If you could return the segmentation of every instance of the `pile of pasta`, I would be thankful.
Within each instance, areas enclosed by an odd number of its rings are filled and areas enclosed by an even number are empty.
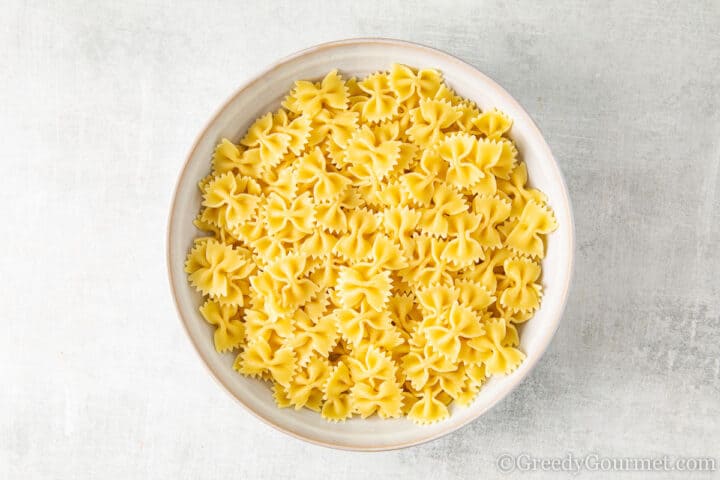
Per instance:
[[[375,73],[361,80],[343,78],[333,70],[319,82],[297,81],[280,108],[257,119],[237,145],[224,138],[213,153],[211,174],[199,182],[203,206],[194,224],[208,235],[196,239],[185,264],[190,283],[206,298],[199,312],[214,328],[214,344],[218,352],[237,352],[234,368],[242,374],[270,381],[278,407],[310,408],[333,422],[354,416],[407,417],[421,425],[449,417],[449,404],[468,405],[489,376],[509,374],[522,362],[517,325],[529,319],[541,303],[540,262],[545,253],[544,236],[558,227],[543,193],[527,186],[527,172],[512,141],[506,136],[513,122],[498,110],[481,111],[474,103],[458,96],[443,82],[440,72],[394,64],[388,72]]]

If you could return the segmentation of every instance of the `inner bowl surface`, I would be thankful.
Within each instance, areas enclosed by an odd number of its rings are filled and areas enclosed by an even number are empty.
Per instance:
[[[544,138],[528,114],[505,90],[475,68],[448,54],[425,46],[395,40],[355,39],[319,45],[297,53],[277,63],[238,90],[209,122],[191,150],[177,183],[168,225],[167,258],[171,288],[181,321],[200,357],[223,387],[256,416],[285,433],[324,446],[357,450],[383,450],[406,447],[440,437],[465,425],[485,412],[517,386],[542,356],[557,328],[562,315],[572,272],[574,237],[570,203],[562,175]],[[183,270],[186,255],[195,237],[201,235],[192,222],[198,211],[201,199],[196,183],[210,171],[210,160],[216,144],[224,137],[237,142],[254,120],[266,112],[276,110],[296,79],[320,79],[333,68],[338,68],[345,78],[389,69],[392,63],[401,63],[420,68],[427,67],[439,69],[448,85],[461,96],[473,100],[483,110],[497,108],[508,114],[514,121],[510,136],[516,143],[521,159],[526,162],[530,184],[547,194],[549,204],[554,210],[559,226],[547,239],[547,254],[543,262],[543,299],[540,309],[520,330],[521,348],[527,357],[517,370],[508,376],[488,380],[470,407],[452,407],[449,419],[427,426],[417,426],[408,420],[354,419],[341,423],[328,423],[318,413],[306,410],[280,409],[275,405],[269,386],[263,382],[243,377],[232,369],[234,354],[219,355],[213,348],[212,329],[197,312],[202,298],[189,284]]]

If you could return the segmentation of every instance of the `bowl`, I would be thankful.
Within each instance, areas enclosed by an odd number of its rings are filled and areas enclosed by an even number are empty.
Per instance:
[[[441,437],[473,421],[510,393],[535,366],[546,349],[558,327],[565,304],[572,273],[574,246],[574,230],[569,197],[561,172],[542,134],[528,114],[513,97],[492,80],[468,64],[448,54],[429,47],[402,41],[382,39],[352,39],[318,45],[292,55],[274,64],[241,87],[219,110],[207,124],[195,142],[181,171],[172,202],[167,233],[167,262],[171,289],[181,322],[198,354],[214,378],[242,405],[258,418],[289,435],[323,446],[353,450],[377,451],[407,447]],[[197,312],[202,298],[189,284],[183,269],[187,252],[200,232],[192,225],[201,201],[196,182],[210,172],[210,161],[215,146],[223,136],[237,141],[257,117],[278,107],[296,79],[318,79],[334,68],[338,68],[345,78],[386,70],[395,62],[417,67],[432,67],[441,71],[448,85],[460,95],[474,101],[484,110],[496,107],[514,119],[510,136],[516,143],[522,159],[526,162],[531,185],[545,192],[560,227],[547,237],[547,254],[542,262],[544,299],[536,315],[522,326],[520,340],[527,359],[508,376],[490,378],[469,408],[451,407],[451,418],[426,426],[419,426],[408,420],[352,419],[342,423],[329,423],[317,413],[308,410],[280,409],[275,405],[269,386],[261,381],[244,377],[232,369],[234,354],[218,355],[213,346],[212,329]]]

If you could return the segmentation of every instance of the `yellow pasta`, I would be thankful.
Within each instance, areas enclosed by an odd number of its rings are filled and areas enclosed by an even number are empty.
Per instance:
[[[221,138],[212,157],[211,173],[197,183],[203,199],[194,225],[207,234],[197,239],[187,255],[186,270],[190,284],[205,297],[199,313],[214,330],[213,343],[218,353],[235,352],[234,367],[239,373],[270,382],[277,407],[309,408],[333,423],[357,416],[404,417],[422,425],[448,418],[452,405],[469,405],[489,376],[511,373],[524,359],[516,326],[530,319],[542,302],[541,261],[545,254],[544,237],[559,226],[543,193],[528,186],[527,170],[509,136],[513,120],[498,110],[483,111],[448,88],[438,71],[394,64],[388,72],[377,72],[363,79],[344,79],[336,69],[319,81],[297,81],[278,110],[259,117],[237,143]]]
[[[211,300],[207,300],[204,305],[200,307],[200,312],[205,320],[209,323],[216,326],[214,337],[214,341],[215,347],[218,352],[223,352],[235,349],[243,343],[245,336],[245,324],[242,320],[239,309],[236,305],[228,304],[224,304]]]

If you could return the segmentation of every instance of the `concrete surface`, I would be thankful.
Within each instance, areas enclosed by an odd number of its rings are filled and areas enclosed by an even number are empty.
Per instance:
[[[550,457],[596,453],[602,456],[720,456],[720,254],[720,2],[695,2],[390,2],[72,1],[8,1],[0,7],[0,156],[4,175],[0,195],[5,212],[0,243],[4,291],[0,299],[0,478],[401,478],[474,479],[499,477],[495,459],[503,453]],[[576,277],[563,323],[543,362],[509,398],[466,429],[419,448],[371,455],[327,450],[290,439],[252,418],[215,384],[197,359],[179,325],[168,292],[164,260],[164,236],[171,191],[185,155],[204,121],[238,85],[276,59],[308,45],[345,37],[374,35],[413,40],[446,50],[470,62],[505,86],[539,122],[565,173],[574,204],[578,243]],[[557,472],[533,472],[527,478],[558,478]],[[680,478],[677,473],[658,472],[652,478]]]

